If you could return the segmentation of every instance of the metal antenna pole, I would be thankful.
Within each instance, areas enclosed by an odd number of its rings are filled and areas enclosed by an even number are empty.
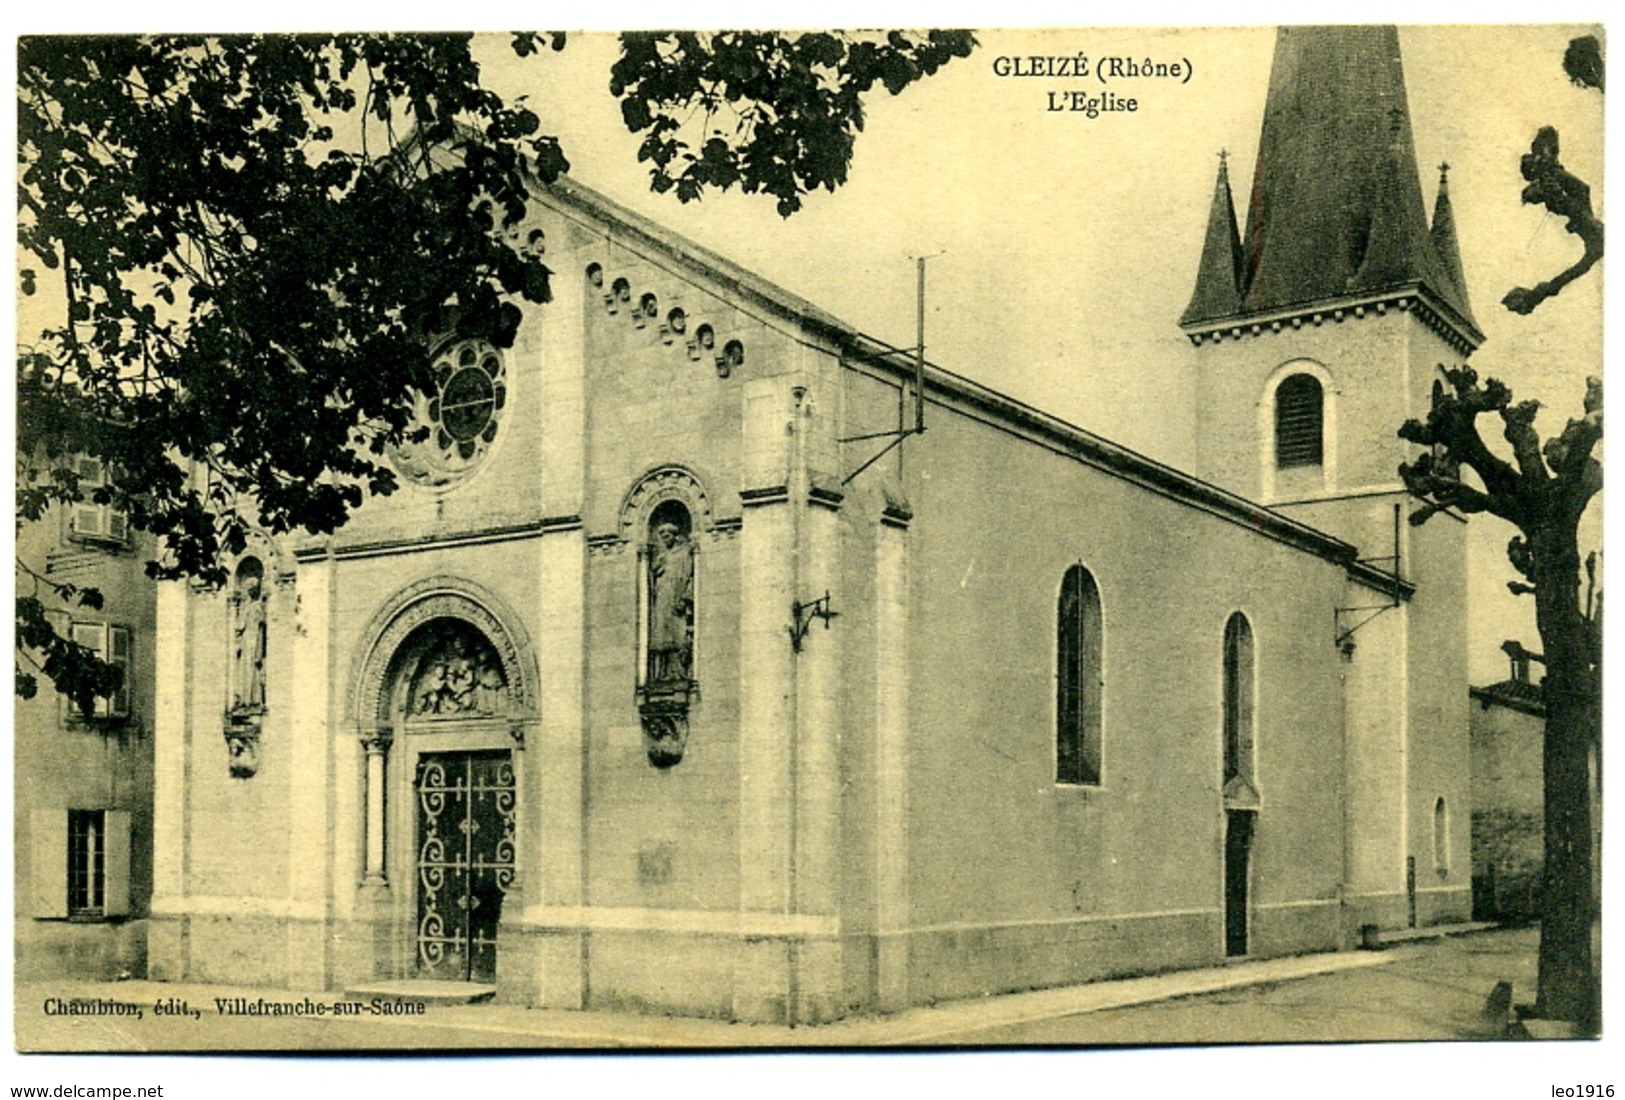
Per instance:
[[[915,433],[922,433],[925,429],[924,423],[925,341],[925,274],[927,257],[922,256],[917,259],[917,332],[915,390]]]

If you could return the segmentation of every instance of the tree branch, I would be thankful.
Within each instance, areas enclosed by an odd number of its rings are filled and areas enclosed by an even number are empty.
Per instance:
[[[1540,407],[1539,401],[1529,400],[1499,410],[1503,425],[1503,436],[1512,447],[1521,473],[1525,481],[1538,485],[1544,483],[1550,476],[1541,454],[1541,443],[1532,425]]]
[[[1550,213],[1566,218],[1565,229],[1580,238],[1585,250],[1577,262],[1551,279],[1532,288],[1514,288],[1502,299],[1502,304],[1516,313],[1528,315],[1542,302],[1560,292],[1564,286],[1583,275],[1602,258],[1604,250],[1604,224],[1593,214],[1589,185],[1563,168],[1559,160],[1559,138],[1555,128],[1547,126],[1540,129],[1531,144],[1530,151],[1521,158],[1520,171],[1527,183],[1522,193],[1523,203],[1544,206]]]
[[[1409,493],[1424,500],[1424,504],[1411,514],[1408,521],[1414,526],[1420,526],[1437,512],[1452,509],[1469,514],[1487,512],[1517,523],[1503,499],[1477,489],[1454,478],[1434,473],[1435,465],[1432,454],[1424,454],[1413,464],[1399,466],[1399,473]]]

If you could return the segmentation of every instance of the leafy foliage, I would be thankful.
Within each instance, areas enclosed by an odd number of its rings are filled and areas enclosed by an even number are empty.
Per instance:
[[[515,299],[546,303],[550,285],[538,235],[525,229],[528,189],[568,170],[566,156],[522,97],[510,103],[483,87],[471,35],[329,35],[24,37],[18,47],[20,293],[61,305],[55,323],[18,351],[17,519],[20,525],[87,496],[75,473],[75,455],[100,460],[108,474],[92,493],[158,539],[151,576],[224,583],[224,559],[242,551],[248,531],[330,533],[364,500],[396,489],[385,448],[407,438],[411,391],[430,387],[426,346],[433,338],[463,334],[510,347],[521,319]],[[682,199],[731,184],[777,196],[782,213],[799,206],[799,189],[844,181],[864,92],[878,81],[894,92],[972,48],[969,34],[936,32],[867,42],[840,35],[627,36],[612,82],[628,117],[658,128],[656,190],[672,186],[664,167],[689,163],[662,104],[725,103],[740,113],[733,133],[712,132],[677,184]],[[41,596],[17,602],[18,646],[44,654],[40,669],[62,689],[106,686],[69,643],[53,643]],[[532,60],[565,46],[564,35],[517,33],[510,40],[517,57]],[[18,668],[17,691],[34,691],[34,677]]]
[[[787,217],[801,208],[803,196],[820,187],[833,192],[846,178],[856,136],[864,126],[863,97],[877,82],[893,95],[956,58],[968,56],[976,44],[971,32],[934,30],[921,36],[895,31],[869,38],[834,32],[788,36],[774,32],[671,32],[622,35],[622,55],[611,70],[611,93],[621,98],[623,119],[630,132],[644,134],[638,159],[649,161],[653,190],[674,191],[684,203],[699,198],[707,188],[740,188],[776,197],[778,213]],[[724,109],[734,117],[731,134],[712,125]],[[686,122],[698,111],[698,123]]]
[[[1605,81],[1605,65],[1600,40],[1593,35],[1584,35],[1570,41],[1563,59],[1563,69],[1573,83],[1581,87],[1593,88],[1603,92]]]

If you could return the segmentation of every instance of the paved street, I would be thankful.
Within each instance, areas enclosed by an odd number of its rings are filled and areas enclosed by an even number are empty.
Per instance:
[[[313,1017],[219,1016],[216,997],[333,1005],[338,994],[305,994],[157,982],[33,984],[16,988],[17,1047],[23,1051],[374,1050],[837,1047],[1086,1045],[1472,1039],[1493,1038],[1498,1030],[1483,1014],[1485,999],[1498,980],[1511,981],[1518,1001],[1532,999],[1537,939],[1533,929],[1482,932],[1396,945],[1380,952],[1356,952],[1241,963],[1230,966],[918,1008],[884,1018],[862,1018],[818,1028],[790,1028],[602,1013],[534,1010],[494,1004],[428,1007],[422,1016]],[[47,1016],[51,998],[117,1001],[141,1008],[142,1016]],[[179,1008],[184,1001],[187,1015],[156,1014],[155,1007]]]
[[[1210,994],[1175,998],[1143,1005],[961,1033],[950,1040],[975,1044],[1284,1043],[1331,1040],[1360,1042],[1499,1038],[1499,1025],[1484,1018],[1485,1001],[1498,980],[1512,981],[1516,1000],[1533,1001],[1536,966],[1536,931],[1527,929],[1461,936],[1394,947],[1383,953],[1392,959],[1386,965],[1321,974],[1294,981],[1268,982]]]

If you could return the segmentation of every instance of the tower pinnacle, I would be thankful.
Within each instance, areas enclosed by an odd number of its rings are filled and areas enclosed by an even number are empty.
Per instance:
[[[1223,163],[1208,227],[1196,288],[1181,323],[1188,326],[1229,318],[1310,308],[1394,290],[1423,288],[1452,314],[1475,344],[1480,337],[1467,302],[1448,204],[1443,198],[1443,230],[1437,209],[1432,231],[1425,216],[1396,28],[1358,25],[1354,27],[1284,27],[1278,32],[1257,162],[1251,186],[1233,307],[1223,285],[1223,264],[1212,257],[1222,224],[1218,208],[1228,197],[1228,178]]]

